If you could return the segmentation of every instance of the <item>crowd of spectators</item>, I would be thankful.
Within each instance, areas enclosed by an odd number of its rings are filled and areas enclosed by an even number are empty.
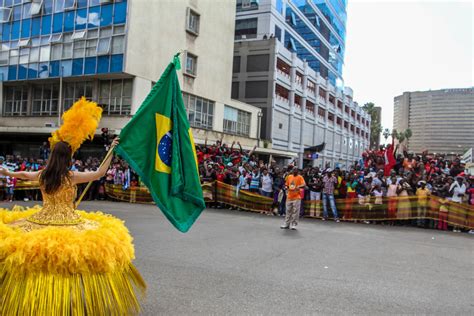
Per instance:
[[[465,172],[465,162],[458,157],[449,159],[443,154],[430,155],[426,152],[416,155],[403,150],[397,154],[398,146],[391,145],[376,151],[366,151],[361,159],[345,170],[334,168],[305,167],[298,170],[298,174],[302,175],[305,181],[305,188],[301,190],[302,200],[322,200],[323,208],[323,220],[328,218],[330,209],[335,220],[340,221],[335,199],[346,199],[352,203],[346,203],[345,212],[346,219],[352,213],[347,210],[354,201],[366,205],[370,203],[376,206],[388,200],[388,217],[396,219],[399,208],[407,207],[401,202],[394,202],[396,197],[417,197],[417,215],[422,217],[426,212],[428,196],[433,195],[441,198],[445,201],[474,205],[474,176]],[[266,213],[284,216],[288,189],[286,178],[293,173],[296,167],[294,161],[285,166],[279,166],[271,159],[267,162],[258,159],[253,151],[247,152],[243,151],[237,142],[237,150],[234,142],[230,147],[218,140],[215,145],[197,147],[201,178],[203,182],[218,181],[234,186],[237,194],[243,190],[273,198],[273,208]],[[449,227],[444,220],[435,221],[415,220],[408,223],[423,227],[437,228],[445,230]],[[442,211],[447,211],[447,207],[442,207]],[[458,231],[458,227],[452,227],[454,231]],[[386,223],[393,224],[393,220]]]
[[[334,168],[305,167],[296,171],[305,179],[305,186],[301,191],[302,200],[323,200],[323,219],[327,219],[330,210],[336,222],[340,219],[334,199],[345,199],[362,203],[382,204],[383,199],[389,200],[388,211],[390,217],[397,218],[397,209],[401,206],[390,202],[391,197],[417,196],[421,202],[429,195],[434,195],[453,202],[474,205],[474,176],[466,174],[464,161],[457,157],[450,159],[443,155],[428,155],[426,152],[418,155],[404,151],[397,153],[398,147],[392,145],[377,151],[366,151],[361,158],[346,169]],[[196,147],[201,182],[219,181],[234,187],[238,196],[241,191],[247,191],[273,199],[273,206],[266,214],[285,215],[286,199],[288,192],[286,180],[290,174],[295,173],[295,161],[283,166],[279,165],[271,158],[264,161],[255,154],[255,147],[249,151],[243,150],[239,141],[228,145],[219,140],[210,146],[206,139],[205,144]],[[93,183],[84,200],[106,199],[105,188],[106,183],[117,185],[126,190],[131,187],[140,185],[138,177],[123,159],[115,158],[105,177]],[[26,158],[18,156],[0,156],[0,165],[16,171],[37,171],[45,167],[49,153],[49,149],[46,143],[40,147],[39,158]],[[36,200],[41,198],[37,190],[15,190],[16,179],[0,178],[0,200],[12,201],[15,199]],[[73,160],[71,169],[81,171],[97,170],[101,159],[95,156],[82,160]],[[441,221],[436,222],[419,220],[412,224],[424,227],[447,229],[447,225]],[[350,217],[350,204],[347,204],[344,214]],[[80,186],[78,190],[80,195],[85,186]],[[215,207],[224,207],[218,203]],[[457,231],[457,227],[452,228]]]

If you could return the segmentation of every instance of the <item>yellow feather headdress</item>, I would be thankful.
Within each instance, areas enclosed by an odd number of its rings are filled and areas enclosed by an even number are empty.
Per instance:
[[[62,141],[66,142],[70,145],[73,152],[77,150],[86,139],[92,140],[102,115],[102,108],[98,106],[96,102],[88,101],[84,96],[81,99],[74,103],[72,107],[64,113],[62,117],[63,123],[58,130],[54,131],[49,139],[50,145],[52,150],[56,143]]]

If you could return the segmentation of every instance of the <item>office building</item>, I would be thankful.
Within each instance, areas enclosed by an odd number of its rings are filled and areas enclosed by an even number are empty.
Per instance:
[[[474,88],[451,89],[447,89],[428,91],[405,92],[401,95],[394,98],[394,119],[393,128],[399,131],[403,131],[409,128],[412,132],[412,137],[407,141],[408,150],[416,153],[420,153],[427,150],[431,153],[444,153],[450,155],[461,155],[474,146],[474,138],[472,134],[474,118]]]
[[[27,155],[37,155],[37,144],[59,125],[61,114],[82,96],[97,102],[104,110],[100,127],[107,127],[117,134],[136,111],[162,72],[177,52],[181,51],[182,70],[178,73],[185,103],[196,142],[201,144],[207,137],[210,143],[222,137],[228,142],[235,140],[240,141],[244,148],[251,148],[256,144],[259,125],[259,108],[231,99],[231,86],[235,17],[235,1],[222,1],[218,2],[189,0],[174,1],[120,0],[0,0],[0,101],[0,131],[1,139],[0,150]]]
[[[347,167],[360,158],[362,152],[369,147],[370,118],[353,99],[353,91],[344,85],[342,71],[345,48],[346,1],[340,0],[313,1],[289,0],[238,0],[235,38],[232,97],[261,108],[263,113],[261,136],[271,141],[273,148],[298,153],[300,165],[312,164],[318,166]],[[323,144],[324,149],[314,161],[304,149]]]

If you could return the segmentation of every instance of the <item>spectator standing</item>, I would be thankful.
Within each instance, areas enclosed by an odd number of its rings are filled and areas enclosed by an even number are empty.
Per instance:
[[[284,229],[288,229],[295,230],[297,225],[300,211],[301,203],[301,194],[300,190],[304,188],[306,184],[303,177],[299,173],[298,168],[293,168],[292,174],[287,177],[285,184],[287,191],[286,207],[286,211],[285,222],[280,228]]]
[[[390,179],[390,184],[388,184],[387,192],[388,202],[388,218],[390,219],[394,219],[396,218],[397,208],[397,186],[398,186],[396,177],[393,175]],[[390,224],[394,224],[392,220]]]
[[[462,200],[466,192],[466,186],[463,182],[463,178],[457,175],[456,180],[451,185],[449,189],[449,192],[451,196],[451,201],[455,203],[462,203]],[[454,232],[460,232],[460,230],[458,226],[454,226],[453,231]]]
[[[251,174],[250,188],[250,192],[257,193],[259,193],[260,188],[261,174],[259,168],[255,166],[253,169],[253,171]]]
[[[16,178],[11,177],[7,176],[6,179],[6,200],[9,200],[7,201],[11,202],[13,201],[14,193],[14,189],[16,181]]]
[[[329,199],[330,206],[334,216],[335,221],[340,222],[334,196],[334,189],[338,182],[334,172],[330,169],[328,169],[323,179],[323,195],[322,200],[323,198],[323,220],[327,220],[328,216],[327,202]]]
[[[416,191],[416,196],[418,197],[417,206],[417,212],[418,210],[417,218],[418,216],[417,222],[417,226],[421,227],[425,227],[426,223],[425,219],[428,205],[428,198],[431,193],[426,187],[426,181],[420,181],[419,183],[419,187]]]
[[[49,156],[50,152],[50,148],[47,142],[43,142],[43,144],[44,145],[40,146],[39,153],[40,158],[44,160],[47,160]]]
[[[261,191],[263,196],[270,197],[270,199],[273,195],[273,180],[271,175],[269,174],[267,169],[265,167],[263,170],[263,173],[261,177],[262,186]]]

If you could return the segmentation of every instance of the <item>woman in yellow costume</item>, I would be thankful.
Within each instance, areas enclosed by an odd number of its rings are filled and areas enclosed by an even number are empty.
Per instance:
[[[39,172],[11,172],[0,168],[1,175],[34,181],[38,179],[43,197],[43,206],[25,209],[15,208],[11,211],[0,208],[0,315],[123,315],[136,314],[140,311],[139,297],[145,291],[145,284],[137,269],[133,266],[134,250],[130,234],[122,221],[112,216],[99,212],[90,213],[75,210],[76,184],[93,181],[105,175],[113,155],[109,155],[98,170],[94,172],[70,172],[72,155],[86,138],[92,138],[100,120],[102,110],[95,103],[87,101],[83,98],[63,115],[63,124],[50,140],[52,151],[46,168]],[[119,142],[115,139],[112,146]]]

